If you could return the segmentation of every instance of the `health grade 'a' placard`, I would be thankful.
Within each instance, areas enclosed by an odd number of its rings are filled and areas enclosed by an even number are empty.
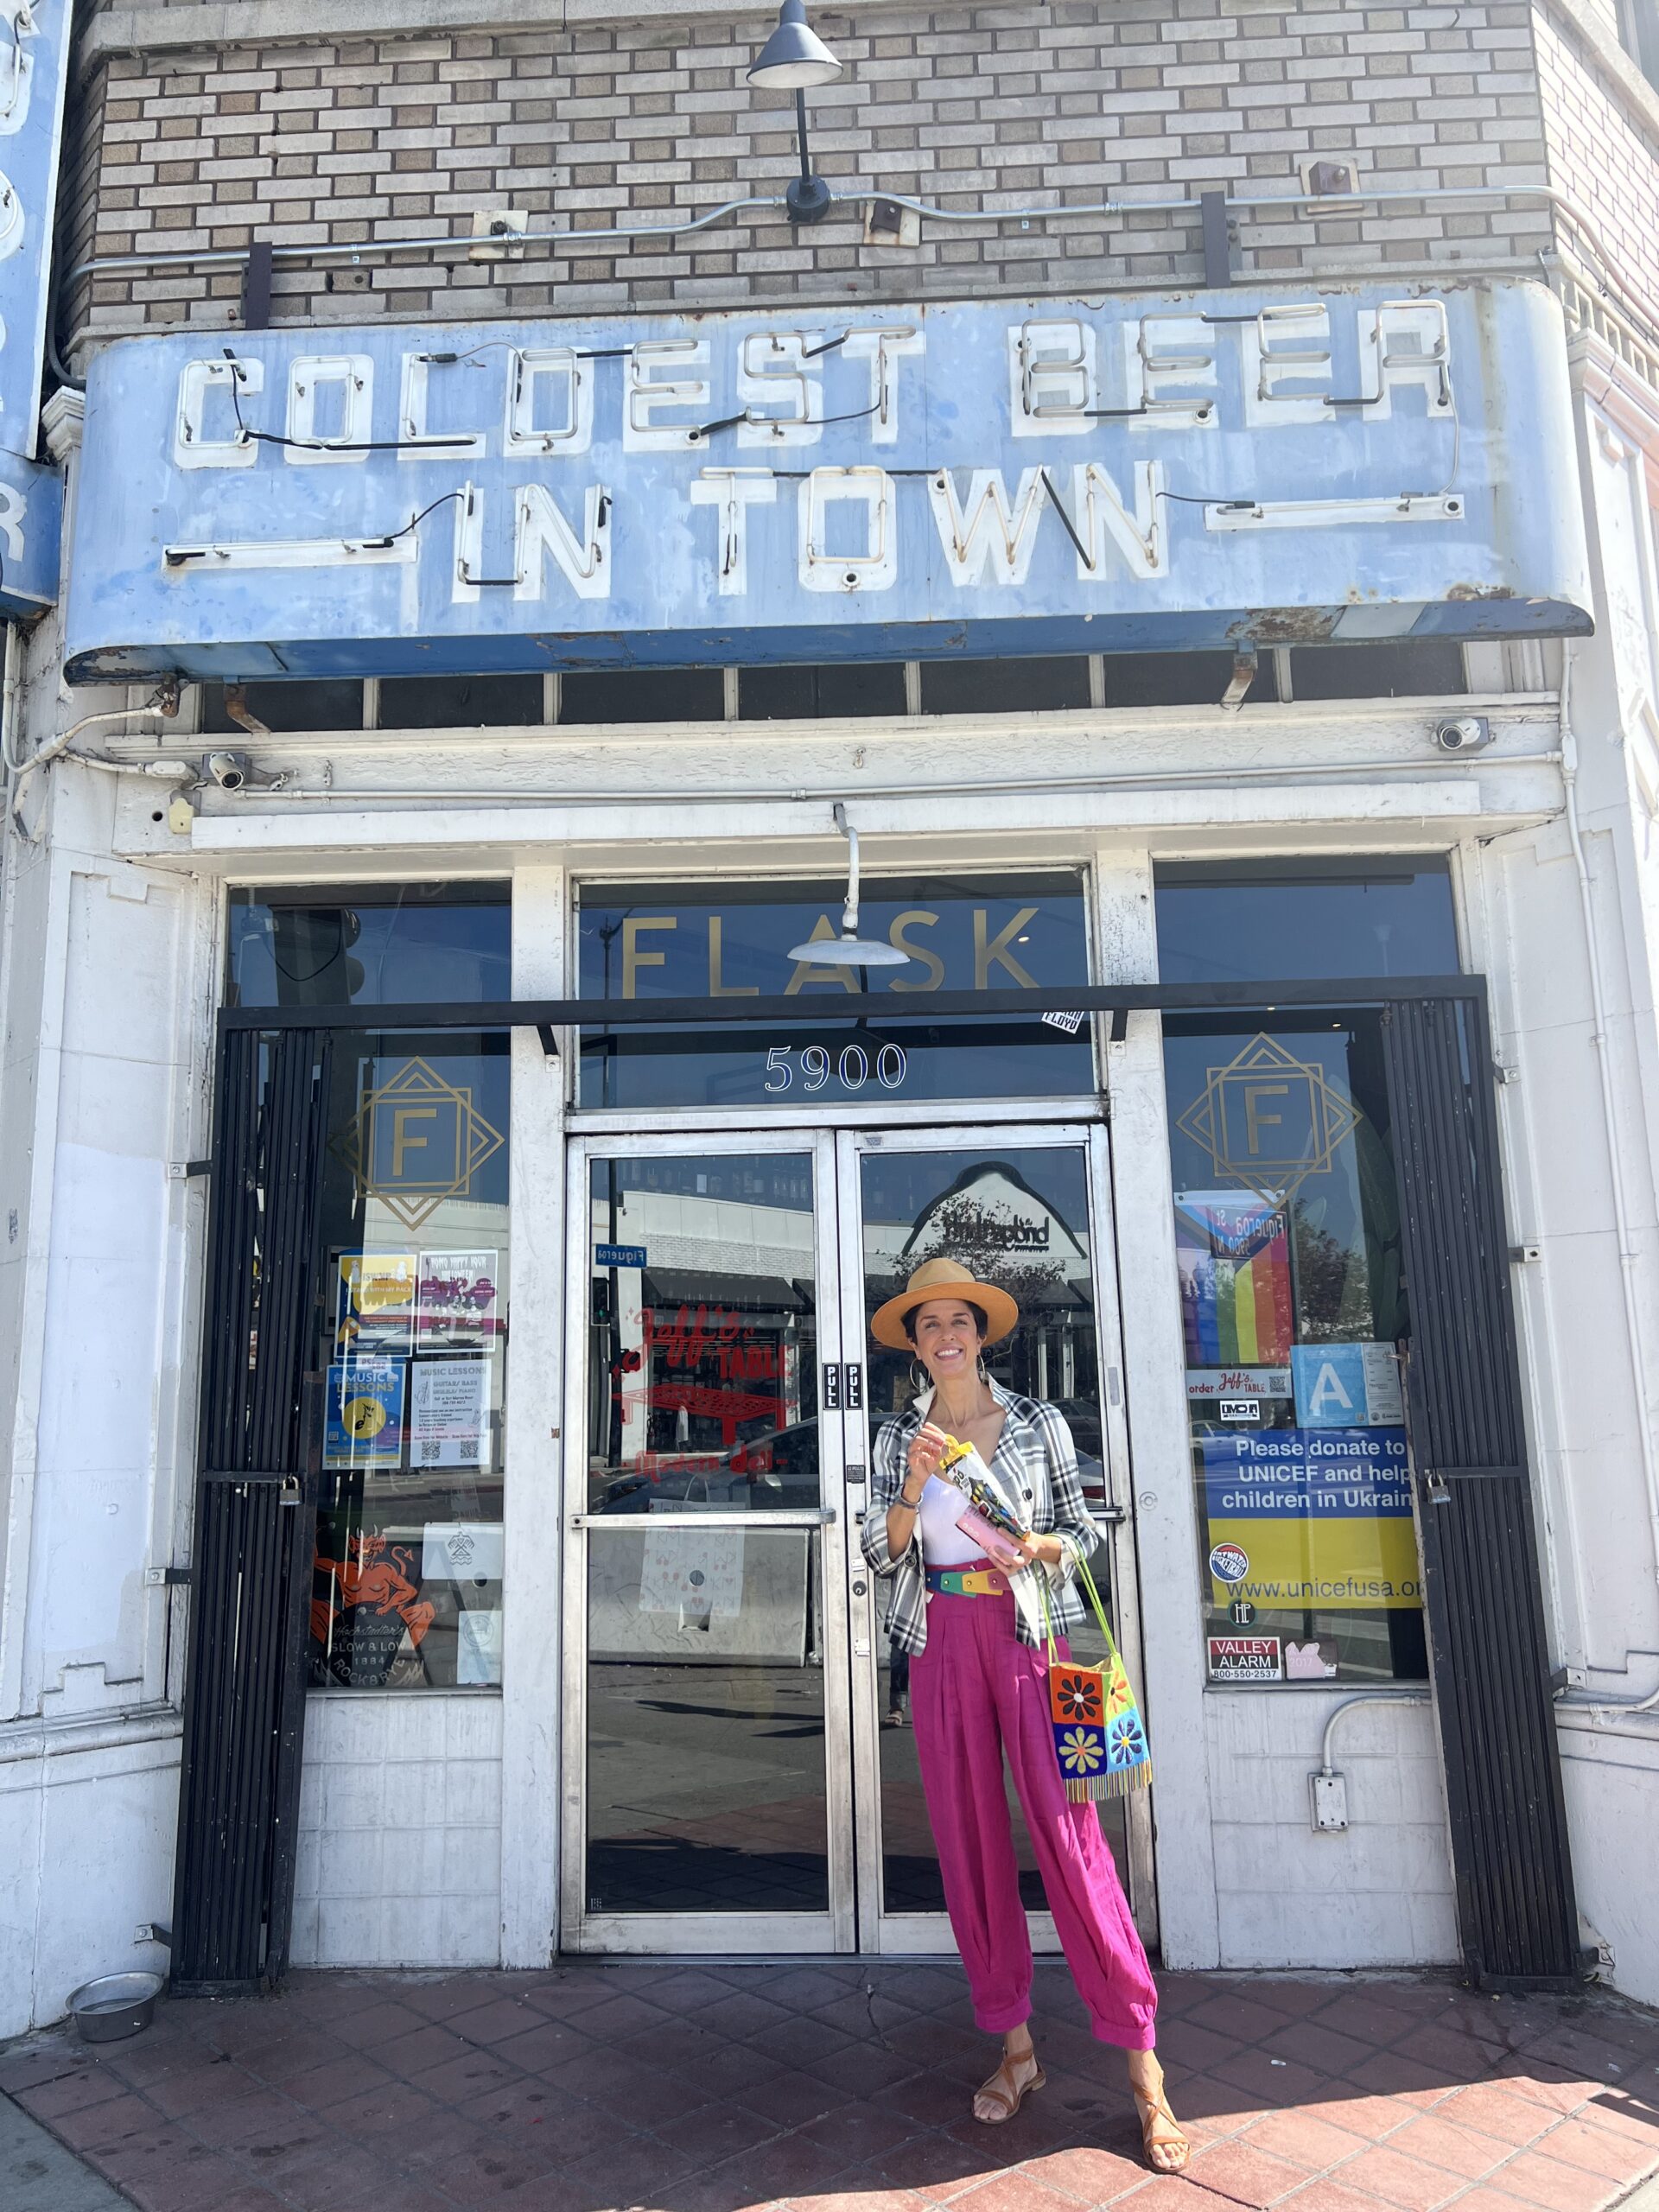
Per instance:
[[[1380,1427],[1355,1430],[1255,1430],[1199,1439],[1211,1551],[1211,1582],[1214,1605],[1224,1610],[1242,1600],[1267,1608],[1420,1609],[1422,1585],[1412,1516],[1404,1431]],[[1223,1580],[1214,1571],[1215,1550],[1229,1547],[1229,1567],[1247,1562],[1239,1579]]]

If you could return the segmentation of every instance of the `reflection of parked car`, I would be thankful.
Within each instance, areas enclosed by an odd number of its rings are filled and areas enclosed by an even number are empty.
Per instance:
[[[727,1456],[731,1474],[746,1474],[757,1480],[771,1479],[775,1492],[770,1502],[779,1505],[817,1503],[818,1452],[817,1421],[811,1420],[753,1438]],[[1076,1449],[1085,1502],[1092,1509],[1104,1505],[1107,1496],[1103,1447],[1103,1427],[1098,1406],[1090,1400],[1072,1399],[1056,1402],[1071,1431]],[[875,1435],[888,1414],[873,1411],[868,1418],[872,1453]],[[781,1485],[783,1497],[774,1494]]]
[[[816,1506],[820,1501],[818,1421],[816,1417],[760,1433],[721,1453],[653,1454],[636,1465],[594,1474],[588,1510],[606,1513],[645,1513],[654,1503],[690,1500],[777,1510]],[[1103,1507],[1107,1497],[1100,1408],[1090,1399],[1056,1402],[1074,1438],[1085,1503],[1092,1510]],[[874,1438],[888,1414],[874,1409],[868,1415],[870,1451],[873,1456]]]
[[[817,1504],[818,1501],[819,1445],[817,1418],[754,1437],[729,1455],[730,1471],[735,1476],[746,1477],[756,1486],[755,1503],[780,1508]],[[872,1413],[870,1418],[870,1446],[885,1415]]]

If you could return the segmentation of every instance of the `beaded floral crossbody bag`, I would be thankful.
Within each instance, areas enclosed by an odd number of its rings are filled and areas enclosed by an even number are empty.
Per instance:
[[[1107,1644],[1108,1658],[1103,1665],[1089,1666],[1059,1659],[1046,1597],[1042,1606],[1048,1647],[1048,1696],[1055,1751],[1068,1799],[1074,1802],[1096,1802],[1121,1796],[1151,1782],[1150,1755],[1141,1711],[1088,1563],[1079,1562],[1078,1573]]]

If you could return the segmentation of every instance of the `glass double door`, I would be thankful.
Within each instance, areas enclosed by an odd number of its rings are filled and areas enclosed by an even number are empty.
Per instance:
[[[1135,1612],[1122,1513],[1130,1494],[1119,1373],[1105,1130],[1095,1125],[929,1131],[780,1130],[580,1139],[572,1145],[569,1201],[576,1273],[569,1302],[563,1834],[564,1948],[640,1953],[923,1952],[952,1948],[910,1724],[905,1663],[883,1634],[884,1599],[859,1548],[877,1429],[912,1398],[920,1370],[870,1338],[868,1317],[925,1258],[945,1254],[1008,1289],[1020,1303],[1019,1328],[988,1356],[991,1374],[1008,1389],[1058,1403],[1070,1424],[1099,1539],[1093,1567],[1133,1662]],[[1153,1932],[1149,1813],[1142,1794],[1101,1810],[1144,1933]],[[1032,1853],[1016,1807],[1013,1815],[1034,1943],[1056,1948]],[[1092,1627],[1077,1656],[1096,1655]]]

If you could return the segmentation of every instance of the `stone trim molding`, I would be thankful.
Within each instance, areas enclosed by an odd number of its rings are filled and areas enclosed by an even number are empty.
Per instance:
[[[1584,0],[1538,0],[1541,11],[1549,14],[1583,43],[1587,55],[1637,124],[1659,142],[1659,93],[1609,31],[1603,18]]]
[[[677,23],[706,18],[728,22],[736,15],[764,19],[775,13],[774,0],[632,0],[623,11],[600,0],[447,0],[441,25],[435,24],[429,0],[337,0],[328,12],[327,36],[331,44],[354,39],[541,30],[555,33],[592,26],[613,27],[620,20]],[[129,6],[107,10],[88,22],[78,44],[81,67],[87,73],[109,55],[270,45],[287,41],[315,46],[319,38],[318,13],[305,0],[199,0],[199,4]],[[912,3],[914,0],[859,0],[859,15]]]

